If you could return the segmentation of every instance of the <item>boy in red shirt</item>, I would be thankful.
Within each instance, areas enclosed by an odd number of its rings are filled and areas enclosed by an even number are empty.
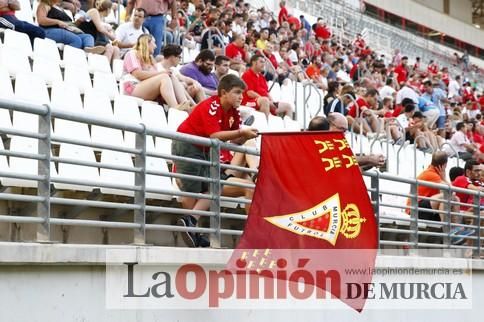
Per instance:
[[[242,95],[246,86],[241,79],[233,75],[227,75],[221,79],[217,90],[218,94],[203,101],[196,106],[185,121],[180,124],[177,131],[183,133],[235,143],[242,144],[249,139],[255,138],[258,134],[254,128],[240,128],[240,116],[237,109],[242,100]],[[172,144],[172,151],[173,155],[199,160],[209,161],[209,148],[186,142],[174,140]],[[182,174],[208,178],[210,174],[208,166],[180,160],[174,160],[176,171]],[[196,193],[208,193],[209,189],[208,183],[186,179],[177,179],[180,189],[185,192]],[[182,197],[182,204],[185,209],[206,210],[210,207],[211,199],[197,199],[190,197]],[[182,236],[188,247],[206,247],[210,245],[200,234],[191,232],[183,232]],[[233,196],[250,195],[252,189],[240,188],[232,186],[223,186],[221,194]],[[196,227],[199,215],[186,215],[178,220],[177,224],[186,227]],[[249,183],[246,179],[229,178],[233,181]],[[221,173],[221,180],[229,179]]]

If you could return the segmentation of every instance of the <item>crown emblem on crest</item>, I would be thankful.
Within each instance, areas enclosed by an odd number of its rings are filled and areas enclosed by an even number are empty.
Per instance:
[[[342,225],[340,231],[347,239],[352,239],[358,236],[361,230],[361,224],[366,222],[366,218],[360,218],[359,208],[354,204],[347,204],[342,213]]]
[[[347,239],[352,239],[357,238],[362,229],[362,223],[366,223],[366,218],[361,218],[359,210],[356,204],[352,203],[346,205],[344,209],[341,208],[340,200],[338,193],[312,207],[296,213],[287,214],[278,216],[266,217],[264,219],[276,226],[296,234],[325,240],[334,246],[340,233]]]

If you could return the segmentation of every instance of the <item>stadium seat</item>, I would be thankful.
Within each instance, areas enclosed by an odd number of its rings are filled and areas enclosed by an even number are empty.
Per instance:
[[[32,57],[33,55],[32,46],[29,38],[27,34],[15,31],[10,29],[6,29],[4,33],[4,46],[15,49],[16,52],[24,55]]]
[[[36,57],[33,63],[33,73],[43,78],[48,86],[51,86],[53,82],[58,81],[62,81],[62,74],[59,65],[54,61],[48,58],[39,56],[40,57]]]
[[[86,53],[81,49],[75,48],[71,46],[70,46],[65,45],[64,48],[63,53],[63,57],[64,67],[73,66],[71,65],[76,66],[80,68],[88,70],[88,65],[86,57]]]
[[[88,68],[90,73],[93,74],[96,72],[100,72],[112,74],[111,67],[110,68],[109,62],[106,56],[102,55],[92,54],[88,54]]]
[[[100,168],[100,179],[102,183],[117,184],[129,185],[134,186],[134,172],[121,171],[103,168]],[[133,167],[133,163],[130,155],[125,153],[115,151],[107,150],[103,150],[101,156],[101,163],[113,165],[129,167]],[[126,190],[122,190],[109,188],[105,188],[101,187],[100,191],[104,194],[108,194],[128,196],[134,196],[134,191]]]
[[[120,59],[114,59],[113,62],[113,73],[117,81],[119,81],[121,78],[123,74],[123,65],[124,61]]]
[[[54,82],[52,89],[52,93],[51,106],[56,109],[69,112],[70,111],[77,113],[83,113],[83,108],[81,99],[77,88],[69,84],[62,82]],[[54,126],[54,133],[59,136],[87,141],[91,140],[89,132],[88,125],[84,123],[71,121],[62,119],[55,119]]]
[[[1,89],[0,94],[0,98],[5,99],[13,99],[14,95],[11,81],[7,70],[1,67],[0,68],[0,87]],[[7,128],[11,128],[12,124],[9,110],[1,108],[0,111],[0,127]]]
[[[164,176],[146,174],[146,189],[153,189],[174,190],[171,178]],[[147,171],[156,171],[169,172],[167,164],[165,160],[160,158],[147,157],[146,162],[146,167]],[[173,195],[169,195],[154,193],[146,193],[146,198],[149,199],[172,200]]]
[[[252,125],[251,126],[255,128],[260,132],[267,132],[269,129],[268,122],[267,124],[267,119],[265,114],[254,110],[253,112],[252,110],[252,116],[254,116],[254,121]]]
[[[4,66],[8,71],[11,77],[15,78],[17,74],[22,73],[27,73],[31,72],[30,64],[27,55],[21,52],[18,52],[16,48],[7,47],[4,45],[0,47],[0,66]]]
[[[114,104],[114,118],[118,120],[125,121],[133,123],[142,123],[139,109],[136,101],[133,97],[129,96],[122,95],[118,95],[115,99]],[[124,145],[131,148],[135,148],[135,144],[136,134],[128,131],[124,131]]]
[[[10,157],[9,167],[7,171],[14,173],[33,175],[37,175],[38,171],[38,165],[37,160],[17,157]],[[10,151],[37,154],[38,152],[38,139],[15,136],[11,138],[10,147]],[[14,178],[3,178],[1,183],[5,186],[10,186],[30,188],[37,188],[38,184],[37,181],[31,180],[26,180]]]
[[[268,82],[268,87],[270,90],[270,94],[274,102],[279,102],[281,97],[281,88],[278,82],[272,84],[272,82]],[[272,85],[272,89],[271,87]]]
[[[176,131],[181,123],[188,117],[188,113],[187,112],[178,110],[174,108],[169,108],[168,111],[167,125],[168,129],[175,131]]]
[[[33,54],[35,59],[38,57],[42,57],[47,58],[53,62],[59,65],[61,64],[61,60],[59,51],[56,42],[52,40],[47,38],[43,39],[39,38],[35,38],[34,43],[34,49]]]
[[[87,69],[88,68],[84,68],[71,64],[65,66],[64,75],[65,82],[73,85],[77,87],[81,95],[86,93],[85,92],[92,89],[92,84],[89,73]]]
[[[268,130],[272,132],[283,132],[285,129],[284,122],[282,118],[278,116],[270,115],[268,121]]]
[[[19,73],[17,77],[15,85],[15,98],[20,101],[37,104],[49,104],[50,102],[49,96],[45,82],[42,78],[31,73]],[[38,132],[38,126],[39,120],[38,115],[15,111],[13,113],[13,128],[29,131]]]
[[[301,130],[301,128],[298,122],[294,120],[290,117],[286,115],[283,120],[284,122],[284,126],[286,131],[295,131],[297,132]]]
[[[0,171],[1,171],[9,172],[9,166],[7,161],[7,157],[3,155],[0,155]],[[5,149],[2,138],[1,140],[0,138],[0,150],[5,150]]]
[[[85,103],[84,112],[91,116],[93,116],[101,118],[114,120],[114,116],[110,100],[106,94],[92,89],[85,94]],[[123,146],[124,142],[121,130],[110,128],[95,125],[91,125],[91,140],[96,143],[119,146]]]
[[[99,181],[99,173],[97,167],[93,167],[70,164],[60,162],[58,165],[58,176],[62,178],[66,178],[86,181],[97,182]],[[97,162],[92,148],[88,147],[62,143],[59,149],[59,157],[63,158],[89,162]],[[54,188],[64,190],[91,191],[96,187],[91,186],[59,183],[54,183]]]
[[[145,102],[142,107],[142,119],[144,124],[149,127],[156,129],[165,130],[168,128],[168,124],[166,116],[163,107],[155,103]],[[171,154],[171,144],[172,140],[159,137],[154,138],[155,142],[155,151],[160,153]]]
[[[116,80],[113,74],[99,71],[95,71],[94,74],[93,85],[93,89],[103,92],[109,96],[110,100],[114,100],[117,95],[118,97],[119,92]]]

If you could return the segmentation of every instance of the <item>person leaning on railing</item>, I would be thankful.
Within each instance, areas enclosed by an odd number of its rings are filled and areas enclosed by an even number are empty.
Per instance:
[[[177,132],[226,141],[237,144],[242,144],[247,140],[255,138],[258,134],[256,129],[250,127],[240,128],[240,117],[237,107],[242,103],[242,95],[246,87],[245,83],[235,75],[227,75],[220,80],[216,95],[211,97],[196,106],[185,121],[178,127]],[[209,148],[185,142],[174,140],[172,144],[172,153],[177,156],[206,161],[210,160],[209,155]],[[175,171],[182,174],[203,177],[209,177],[209,166],[174,159]],[[177,180],[182,191],[193,193],[209,193],[208,183],[181,178]],[[207,210],[211,204],[211,199],[197,199],[189,197],[183,197],[181,202],[184,209],[201,210]],[[182,236],[188,247],[209,247],[208,241],[198,233],[183,232]],[[221,194],[233,197],[240,196],[251,197],[252,189],[223,185]],[[178,220],[177,224],[186,227],[197,227],[199,215],[186,215]],[[251,183],[246,180],[232,177],[231,180],[246,183]],[[221,173],[221,180],[229,180],[225,173]],[[229,152],[221,150],[221,154]]]

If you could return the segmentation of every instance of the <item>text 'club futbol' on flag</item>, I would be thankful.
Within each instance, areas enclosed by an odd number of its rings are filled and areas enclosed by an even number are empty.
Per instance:
[[[262,136],[261,153],[258,181],[244,232],[228,266],[229,268],[244,269],[256,274],[284,269],[286,274],[265,274],[276,279],[286,279],[288,283],[297,281],[311,284],[317,289],[324,289],[356,310],[361,311],[365,303],[367,290],[362,286],[371,282],[377,247],[377,228],[373,209],[357,162],[343,134],[338,132],[303,132],[299,133],[267,133]],[[290,274],[296,270],[314,275],[304,280],[298,278],[301,274]],[[337,278],[332,280],[330,289],[323,279],[332,275],[336,274]],[[318,279],[318,272],[324,276]],[[355,287],[361,292],[353,292]]]

